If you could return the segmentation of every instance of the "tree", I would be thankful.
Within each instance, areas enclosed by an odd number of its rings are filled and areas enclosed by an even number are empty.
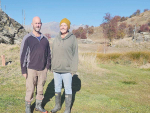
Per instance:
[[[86,30],[84,30],[81,34],[81,39],[87,39],[86,34]]]
[[[85,27],[86,28],[80,27],[77,29],[72,31],[72,32],[77,38],[86,39],[87,38],[86,34],[88,33],[89,34],[93,34],[94,30],[94,27],[93,26],[89,27],[87,24]]]
[[[121,23],[118,28],[117,34],[117,38],[123,38],[125,35],[125,31],[127,24],[125,23]]]
[[[94,26],[93,28],[92,26],[88,28],[88,32],[89,34],[93,34],[94,32]]]
[[[113,17],[115,18],[111,17],[112,16],[108,13],[107,12],[105,17],[104,15],[104,21],[101,26],[102,26],[103,30],[104,36],[110,40],[111,41],[116,37],[117,33],[117,22],[119,21],[118,18],[119,17]]]
[[[114,16],[113,19],[117,19],[116,20],[118,23],[121,19],[121,17],[119,16]]]
[[[136,12],[136,16],[140,15],[140,11],[139,8]]]
[[[78,30],[73,30],[72,33],[77,37],[75,38],[80,38],[80,34]]]

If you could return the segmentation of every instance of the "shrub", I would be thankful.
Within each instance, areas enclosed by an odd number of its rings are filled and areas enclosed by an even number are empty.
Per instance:
[[[140,10],[139,9],[131,15],[130,18],[132,18],[132,17],[140,15]]]
[[[94,27],[93,26],[89,27],[87,24],[85,27],[86,28],[80,27],[77,29],[72,31],[72,32],[77,38],[86,39],[87,38],[86,34],[88,33],[89,34],[93,34],[94,32]]]
[[[144,9],[144,12],[148,11],[148,9]]]
[[[51,35],[47,33],[47,34],[44,35],[49,39],[51,38]]]
[[[123,38],[125,35],[125,31],[127,24],[125,23],[121,23],[118,28],[117,37],[118,38]]]
[[[134,26],[132,25],[128,25],[127,35],[131,37],[133,36],[133,34]]]
[[[80,32],[77,30],[73,30],[72,33],[77,37],[75,38],[80,38]]]
[[[148,25],[150,28],[150,18],[148,21]]]
[[[81,33],[81,37],[79,38],[83,39],[87,39],[86,35],[86,31],[85,30]]]
[[[122,22],[126,20],[127,20],[128,17],[121,17],[120,22]]]
[[[139,32],[149,32],[149,28],[148,24],[143,24],[145,25],[140,26],[140,28]]]

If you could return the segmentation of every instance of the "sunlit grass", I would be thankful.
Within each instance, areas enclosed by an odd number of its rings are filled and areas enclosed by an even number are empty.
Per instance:
[[[149,63],[149,52],[137,52],[129,53],[123,53],[101,54],[97,53],[79,54],[79,70],[77,74],[78,78],[74,75],[72,86],[73,90],[73,95],[74,101],[72,109],[72,113],[150,113],[150,69],[141,69],[135,66],[133,66],[136,61],[139,65],[144,64],[142,59],[145,59],[145,63]],[[19,59],[19,47],[13,46],[8,48],[4,45],[2,53],[6,53],[7,60],[12,60],[12,63],[4,67],[0,66],[0,113],[25,113],[25,100],[24,102],[25,94],[25,80],[21,73]],[[54,87],[53,74],[50,72],[48,72],[47,81],[44,88],[44,93],[46,98],[46,102],[45,109],[51,111],[55,105],[54,91]],[[64,89],[62,89],[62,109],[57,113],[63,113],[65,109],[64,93]],[[35,93],[34,98],[32,105],[35,101]],[[38,113],[36,110],[34,113]]]

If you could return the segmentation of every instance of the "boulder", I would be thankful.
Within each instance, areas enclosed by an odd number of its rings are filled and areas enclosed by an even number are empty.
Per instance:
[[[23,26],[19,23],[17,22],[13,19],[8,16],[5,12],[0,9],[0,43],[13,44],[20,44],[22,40],[22,39],[27,33]]]

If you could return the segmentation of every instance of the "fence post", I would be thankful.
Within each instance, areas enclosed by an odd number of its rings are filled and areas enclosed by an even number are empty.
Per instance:
[[[5,66],[5,55],[1,55],[2,62],[2,66]]]

